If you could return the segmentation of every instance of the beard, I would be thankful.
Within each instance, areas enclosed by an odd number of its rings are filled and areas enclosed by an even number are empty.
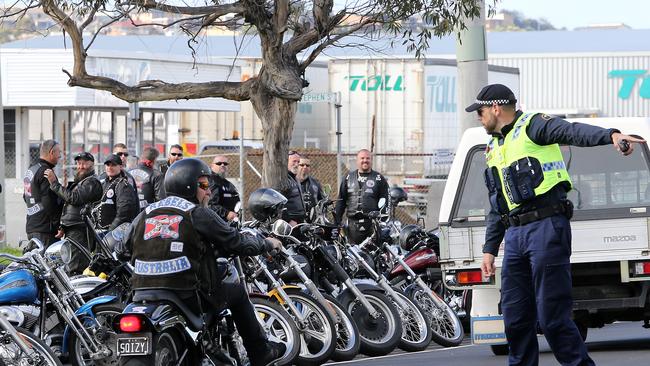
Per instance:
[[[85,171],[78,170],[76,171],[74,176],[75,180],[75,182],[79,182],[89,176],[93,175],[94,173],[94,169],[90,169],[88,170],[83,170]]]

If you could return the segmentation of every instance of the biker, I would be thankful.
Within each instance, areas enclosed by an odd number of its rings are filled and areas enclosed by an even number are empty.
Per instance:
[[[280,242],[275,239],[240,234],[207,206],[210,196],[210,168],[199,159],[190,158],[177,161],[167,169],[165,177],[165,189],[168,197],[150,205],[136,217],[124,247],[118,249],[122,256],[131,258],[134,269],[132,289],[163,289],[175,291],[195,313],[220,310],[229,307],[252,366],[266,365],[283,356],[286,350],[285,344],[268,341],[258,320],[243,283],[223,283],[221,275],[217,273],[217,258],[232,254],[247,256],[258,255],[280,247]]]

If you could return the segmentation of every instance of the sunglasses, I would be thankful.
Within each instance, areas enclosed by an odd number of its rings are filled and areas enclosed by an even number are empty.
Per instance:
[[[182,157],[183,155],[183,153],[170,153],[171,156],[178,157],[178,156]]]
[[[128,157],[129,155],[129,153],[125,152],[119,152],[115,154],[121,157],[124,156],[124,157]]]
[[[309,167],[312,165],[308,164],[306,164],[302,163],[304,164],[299,164],[300,167]]]
[[[227,166],[230,164],[227,162],[213,162],[214,165],[220,166],[224,165],[222,166]]]
[[[208,190],[210,187],[210,183],[208,182],[198,182],[198,187],[204,190]]]

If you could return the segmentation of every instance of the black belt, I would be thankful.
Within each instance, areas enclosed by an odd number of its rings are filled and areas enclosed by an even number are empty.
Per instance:
[[[510,226],[522,226],[532,222],[538,221],[555,215],[564,214],[569,220],[573,214],[573,204],[567,200],[559,203],[544,207],[517,215],[509,216],[507,218],[507,224]]]

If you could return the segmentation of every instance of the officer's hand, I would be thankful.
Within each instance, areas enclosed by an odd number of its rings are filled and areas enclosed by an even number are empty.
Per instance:
[[[236,217],[237,219],[237,214],[234,212],[230,211],[227,215],[227,221],[231,221],[235,219]]]
[[[495,256],[489,253],[484,253],[482,262],[481,267],[482,272],[485,277],[490,277],[494,275],[495,273],[495,265],[494,267]]]
[[[643,139],[638,138],[616,132],[611,135],[613,145],[617,151],[621,152],[625,156],[629,155],[633,152],[634,148],[634,143],[643,143],[647,142]],[[626,151],[621,151],[621,148],[619,144],[622,140],[627,140],[629,147]]]
[[[51,185],[53,183],[58,180],[54,172],[50,169],[46,169],[44,172],[44,175],[48,180]]]

